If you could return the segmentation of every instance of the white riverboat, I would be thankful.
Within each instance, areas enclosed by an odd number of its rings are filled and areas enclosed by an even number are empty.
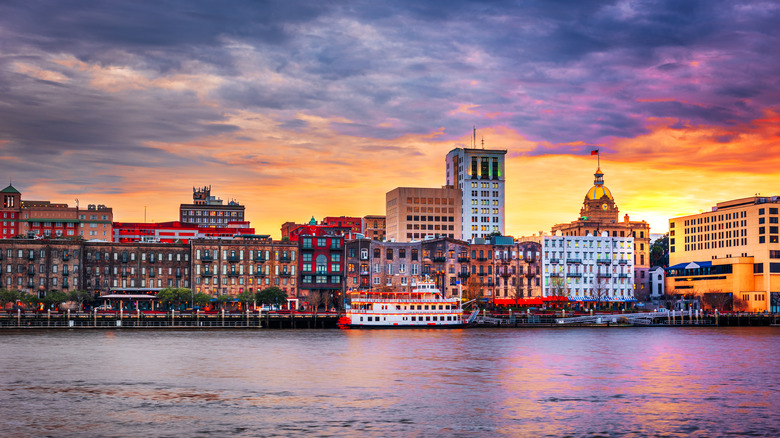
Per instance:
[[[350,299],[350,306],[346,311],[346,315],[339,320],[339,328],[454,328],[461,327],[465,324],[459,298],[445,298],[433,282],[419,282],[416,287],[409,292],[393,291],[369,291],[361,290],[348,292]]]

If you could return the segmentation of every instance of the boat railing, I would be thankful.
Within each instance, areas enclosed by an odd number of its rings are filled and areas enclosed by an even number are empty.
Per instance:
[[[389,309],[383,310],[361,309],[350,309],[349,313],[356,314],[365,314],[367,313],[380,315],[389,314],[427,314],[453,314],[457,315],[461,314],[460,309],[456,309],[428,310],[399,310]]]
[[[458,303],[458,298],[444,300],[440,299],[383,299],[377,298],[355,297],[351,297],[352,302],[360,302],[383,303],[422,303],[447,304]]]

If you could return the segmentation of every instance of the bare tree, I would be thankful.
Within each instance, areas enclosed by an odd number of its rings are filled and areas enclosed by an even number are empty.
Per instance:
[[[732,306],[732,298],[731,294],[723,292],[719,290],[709,290],[709,291],[702,293],[701,300],[704,308],[710,310],[729,310]]]
[[[524,289],[520,286],[511,286],[510,289],[512,298],[515,300],[515,305],[518,306],[519,304],[519,300],[524,298]]]
[[[601,277],[597,275],[594,279],[592,291],[593,291],[593,295],[596,299],[597,308],[601,308],[602,302],[606,300],[607,294],[607,289]]]
[[[733,310],[741,312],[746,311],[748,307],[748,305],[746,301],[735,295],[733,298],[732,304]]]
[[[319,305],[323,304],[327,298],[323,292],[316,290],[310,290],[306,300],[313,309],[315,317],[318,312]]]
[[[548,290],[549,292],[549,296],[564,296],[566,291],[565,283],[562,277],[553,277],[550,281],[550,286]]]
[[[467,283],[466,288],[464,291],[464,295],[467,300],[473,300],[481,298],[483,291],[483,285],[480,283],[478,278],[471,276]]]

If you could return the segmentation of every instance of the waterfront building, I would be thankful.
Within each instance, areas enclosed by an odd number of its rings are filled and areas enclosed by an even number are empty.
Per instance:
[[[343,299],[345,254],[344,250],[345,234],[330,234],[330,228],[315,225],[296,229],[291,238],[297,244],[299,256],[298,269],[298,296],[311,307],[326,306],[340,306]]]
[[[180,215],[179,222],[186,225],[194,225],[201,227],[222,228],[233,222],[244,222],[244,217],[245,207],[234,200],[229,201],[227,204],[223,204],[223,200],[211,195],[211,186],[200,188],[193,188],[193,204],[180,204]]]
[[[352,236],[355,232],[351,224],[342,223],[342,225],[337,225],[338,221],[335,223],[327,224],[323,221],[318,223],[313,216],[308,223],[303,224],[299,224],[292,222],[286,222],[281,225],[281,235],[282,239],[288,239],[292,241],[298,241],[300,235],[311,235],[314,233],[334,235]],[[358,229],[357,233],[361,232]]]
[[[361,223],[361,233],[368,239],[381,241],[386,240],[386,216],[380,215],[368,215],[363,217]]]
[[[672,218],[669,222],[669,242],[670,262],[665,283],[668,294],[701,296],[713,294],[726,294],[742,300],[746,311],[780,311],[780,243],[779,222],[780,196],[767,197],[754,196],[717,203],[711,211]]]
[[[64,203],[53,203],[49,201],[22,200],[20,192],[11,185],[0,191],[3,203],[2,233],[0,237],[4,239],[20,237],[37,238],[68,238],[72,239],[80,237],[86,240],[96,240],[111,241],[113,236],[112,227],[113,216],[112,209],[103,205],[89,204],[87,210],[71,207]]]
[[[462,191],[454,186],[445,186],[441,188],[423,188],[401,187],[396,188],[386,193],[386,217],[387,237],[389,241],[405,242],[427,238],[454,237],[459,234],[460,224],[460,214],[458,210],[461,200]]]
[[[666,272],[664,267],[657,266],[650,269],[648,274],[650,278],[650,291],[649,298],[656,301],[661,299],[665,294],[665,282]]]
[[[82,249],[81,243],[73,240],[57,239],[34,240],[30,239],[5,239],[0,241],[0,288],[17,290],[38,295],[42,299],[48,291],[59,291],[68,292],[83,288],[80,276]]]
[[[154,295],[160,290],[166,288],[191,288],[190,265],[190,246],[185,244],[135,243],[83,242],[83,265],[84,289],[96,296],[129,295]]]
[[[485,238],[496,232],[504,234],[505,230],[505,169],[504,160],[507,150],[502,150],[467,148],[455,148],[446,155],[446,184],[462,191],[461,203],[457,203],[460,229],[454,236],[463,240],[470,240],[474,238]]]
[[[543,296],[566,296],[570,301],[589,302],[635,302],[633,282],[634,242],[633,237],[613,237],[606,231],[602,231],[601,235],[595,236],[589,234],[585,236],[561,235],[543,236],[539,237],[542,249],[542,262]]]
[[[628,214],[623,216],[623,220],[619,221],[619,210],[611,192],[604,184],[604,174],[599,168],[594,175],[594,185],[587,191],[578,219],[569,223],[557,224],[552,227],[552,232],[565,236],[585,236],[589,235],[599,236],[606,231],[610,237],[632,237],[634,243],[632,264],[634,268],[632,273],[635,290],[633,295],[640,299],[647,299],[649,292],[649,276],[647,272],[649,268],[650,232],[649,224],[645,221],[631,221]]]
[[[265,234],[258,236],[245,236],[239,239],[226,240],[218,239],[199,239],[191,242],[193,282],[196,292],[202,292],[213,296],[226,295],[234,297],[246,291],[254,293],[271,286],[279,287],[290,298],[298,298],[297,268],[299,251],[297,242],[275,241]]]

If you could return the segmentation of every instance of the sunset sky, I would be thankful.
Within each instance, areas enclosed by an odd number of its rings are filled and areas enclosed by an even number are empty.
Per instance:
[[[113,206],[115,221],[143,221],[145,205],[149,222],[178,220],[178,204],[191,202],[192,187],[211,185],[213,195],[242,202],[256,232],[279,236],[281,222],[342,215],[384,214],[385,193],[399,186],[437,187],[445,183],[444,157],[450,149],[470,145],[473,125],[487,148],[507,149],[507,235],[528,235],[577,218],[597,165],[589,150],[600,148],[602,171],[622,213],[650,222],[653,233],[666,232],[668,217],[708,210],[718,202],[739,197],[780,194],[780,3],[772,1],[471,1],[320,1],[242,2],[46,1],[25,0],[0,3],[0,177],[13,183],[26,199]]]

